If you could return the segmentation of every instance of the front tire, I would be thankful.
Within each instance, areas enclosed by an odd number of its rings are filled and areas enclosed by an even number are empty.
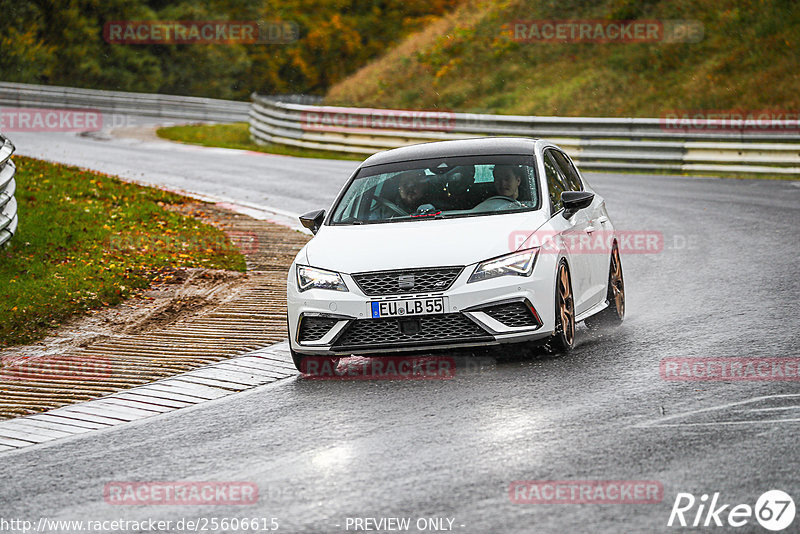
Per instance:
[[[556,327],[554,333],[550,339],[549,345],[555,352],[567,352],[573,348],[575,339],[575,324],[574,301],[572,293],[571,280],[568,267],[564,260],[559,265],[556,281],[555,310]]]

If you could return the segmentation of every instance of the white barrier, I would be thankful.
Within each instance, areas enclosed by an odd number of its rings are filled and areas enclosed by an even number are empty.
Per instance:
[[[430,141],[490,136],[546,137],[561,145],[583,168],[601,170],[627,170],[685,172],[800,174],[800,125],[797,120],[785,122],[781,131],[760,131],[745,127],[735,128],[710,120],[692,122],[692,129],[680,130],[667,120],[650,118],[607,118],[535,117],[333,107],[293,103],[254,94],[249,116],[251,137],[257,142],[366,155],[382,150]]]
[[[145,93],[136,93],[26,84],[6,82],[0,82],[0,107],[75,109],[87,109],[116,114],[160,117],[198,121],[238,122],[247,120],[250,103],[207,98],[177,96]]]
[[[16,168],[10,157],[14,151],[14,145],[0,134],[0,247],[8,242],[16,231],[18,223],[17,204],[14,194],[16,187],[15,177]]]

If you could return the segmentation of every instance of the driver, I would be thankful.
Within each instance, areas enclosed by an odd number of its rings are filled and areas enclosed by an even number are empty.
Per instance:
[[[424,170],[419,169],[401,172],[393,177],[398,179],[398,194],[391,199],[387,198],[380,202],[380,198],[377,207],[372,210],[369,217],[372,220],[385,220],[400,216],[409,215],[415,213],[419,207],[427,201],[430,189]]]
[[[415,213],[420,205],[424,204],[429,195],[427,179],[423,169],[405,171],[400,174],[398,190],[399,192],[398,206],[410,214]]]
[[[497,194],[503,196],[518,200],[519,192],[519,187],[522,181],[522,176],[523,170],[518,166],[503,164],[494,165],[493,172],[495,190]]]

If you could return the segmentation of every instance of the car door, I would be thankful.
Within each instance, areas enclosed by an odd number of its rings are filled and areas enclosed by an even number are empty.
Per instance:
[[[549,148],[544,150],[543,157],[543,162],[551,205],[551,212],[557,220],[553,220],[553,226],[562,236],[569,260],[571,280],[574,298],[575,314],[579,315],[590,307],[587,299],[591,293],[590,263],[586,254],[582,253],[581,244],[586,238],[589,221],[586,210],[581,210],[568,219],[564,218],[562,213],[557,213],[563,210],[563,204],[561,200],[561,192],[570,190],[570,183],[553,156],[555,149]]]
[[[587,302],[587,309],[599,304],[605,300],[609,265],[610,249],[606,244],[610,236],[606,229],[609,218],[605,215],[604,202],[602,197],[595,192],[595,197],[589,207],[581,211],[588,222],[584,229],[587,239],[581,249],[581,255],[585,257],[587,269],[588,287],[585,297]],[[568,182],[570,190],[579,191],[586,189],[582,180],[574,164],[566,154],[559,150],[552,150],[551,154]]]

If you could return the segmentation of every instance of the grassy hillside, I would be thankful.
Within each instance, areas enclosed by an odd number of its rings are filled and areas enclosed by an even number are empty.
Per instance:
[[[331,88],[326,99],[329,104],[524,114],[575,116],[660,116],[664,111],[689,109],[742,110],[800,110],[800,5],[790,0],[600,0],[531,1],[509,0],[490,2],[474,0],[408,38],[384,56]],[[515,42],[507,25],[510,21],[544,19],[689,19],[703,22],[704,38],[698,43],[531,43]]]

